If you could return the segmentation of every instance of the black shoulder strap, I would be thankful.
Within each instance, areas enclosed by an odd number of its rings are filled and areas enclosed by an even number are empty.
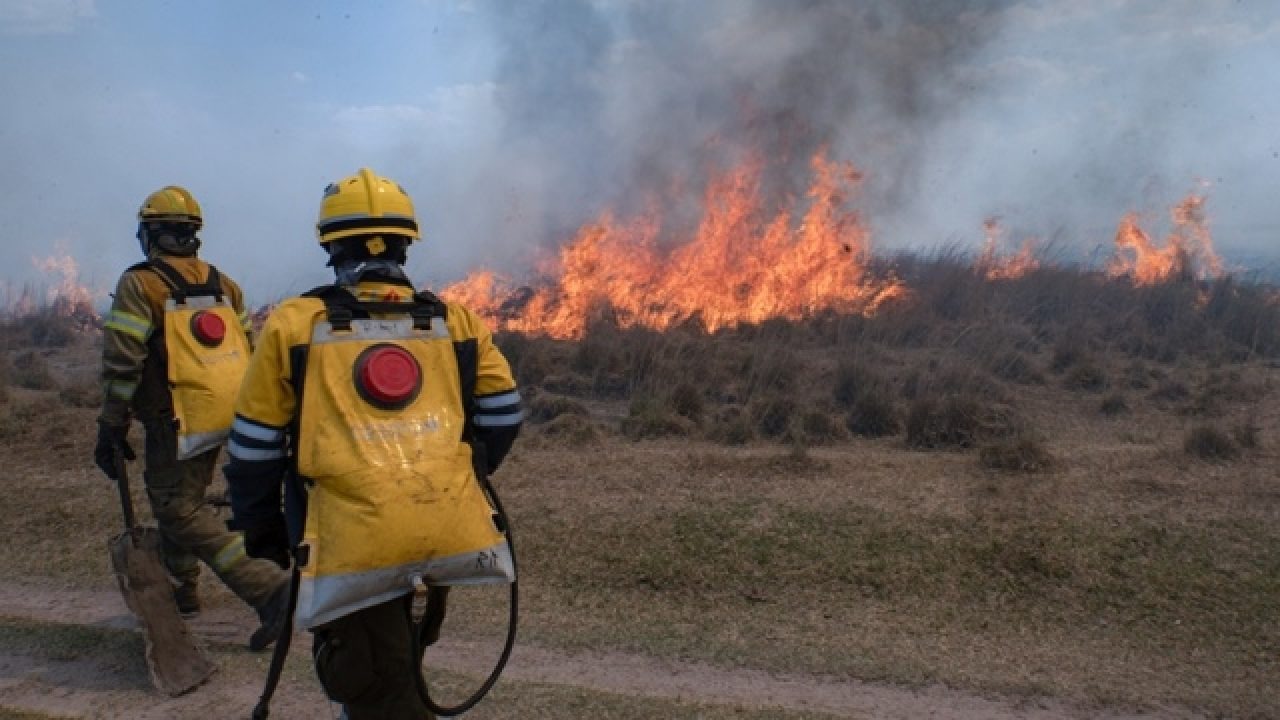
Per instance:
[[[147,262],[134,266],[148,269],[156,273],[169,286],[171,297],[179,304],[185,303],[187,297],[198,296],[213,296],[220,302],[223,298],[219,271],[215,266],[209,265],[209,275],[204,283],[190,283],[185,277],[169,264],[158,258],[151,258]]]
[[[421,330],[430,329],[432,319],[436,317],[445,317],[445,304],[428,291],[421,291],[414,293],[412,302],[362,301],[338,285],[328,285],[315,288],[302,296],[321,299],[325,303],[327,319],[335,330],[349,330],[353,318],[369,318],[372,313],[410,315],[413,319],[413,328]]]

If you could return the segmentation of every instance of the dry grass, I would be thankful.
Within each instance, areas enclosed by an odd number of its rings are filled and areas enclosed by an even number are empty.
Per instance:
[[[1229,433],[1213,425],[1197,425],[1190,429],[1185,437],[1183,447],[1187,453],[1200,459],[1212,462],[1224,462],[1236,459],[1240,454],[1240,449]]]
[[[710,335],[690,327],[663,334],[596,324],[582,343],[500,336],[537,416],[495,479],[518,534],[524,581],[522,640],[550,647],[622,651],[741,667],[1059,697],[1089,703],[1185,707],[1224,717],[1276,718],[1280,603],[1280,488],[1275,471],[1280,409],[1275,402],[1280,331],[1276,312],[1239,284],[1143,289],[1056,267],[1010,283],[981,283],[942,260],[916,259],[897,268],[921,291],[917,302],[872,318],[824,316],[802,324],[773,323]],[[11,497],[10,532],[25,541],[0,553],[0,574],[111,586],[102,542],[114,531],[118,511],[89,463],[93,410],[66,406],[53,392],[14,389],[9,406],[27,419],[0,444],[0,459],[16,467],[24,489]],[[908,415],[903,427],[881,438],[849,433],[848,416],[870,392]],[[1231,463],[1187,461],[1188,423],[1210,427],[1237,452]],[[905,451],[913,436],[921,446],[976,447],[975,453]],[[51,452],[44,414],[71,446]],[[1104,383],[1068,381],[1081,368],[1093,367]],[[1128,409],[1103,416],[1107,404]]]

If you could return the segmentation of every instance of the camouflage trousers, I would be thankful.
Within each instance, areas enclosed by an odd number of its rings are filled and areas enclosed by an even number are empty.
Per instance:
[[[343,704],[346,720],[430,720],[436,716],[429,712],[419,694],[415,674],[420,672],[413,642],[414,628],[410,619],[411,596],[407,595],[353,613],[314,629],[313,656],[318,678],[330,699]]]
[[[199,561],[203,561],[238,597],[255,608],[264,605],[275,589],[288,580],[287,574],[271,561],[246,556],[242,534],[228,530],[206,501],[206,494],[212,482],[219,450],[212,450],[187,460],[176,460],[177,439],[172,421],[157,420],[146,422],[144,481],[152,510],[162,536],[162,554],[169,572],[180,582],[194,581],[199,575]]]

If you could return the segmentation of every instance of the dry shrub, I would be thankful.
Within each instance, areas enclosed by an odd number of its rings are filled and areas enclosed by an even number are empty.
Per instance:
[[[833,387],[833,397],[838,407],[846,410],[845,425],[854,434],[871,437],[896,434],[901,427],[891,382],[874,366],[864,361],[842,362],[837,369]]]
[[[602,437],[602,433],[599,427],[586,416],[577,414],[561,414],[540,427],[540,432],[544,437],[551,438],[568,445],[589,445],[598,443]]]
[[[714,413],[706,430],[706,435],[709,440],[725,445],[739,446],[749,443],[754,437],[754,431],[750,416],[742,407],[735,405],[729,405],[721,408]]]
[[[564,363],[556,357],[556,341],[545,338],[538,338],[516,333],[500,333],[494,336],[494,341],[508,361],[514,376],[522,387],[531,387],[539,384]]]
[[[755,403],[751,409],[751,415],[756,428],[764,438],[777,439],[790,435],[793,419],[797,411],[797,404],[792,398],[785,396],[774,396]]]
[[[1185,400],[1190,397],[1191,393],[1190,389],[1184,384],[1176,379],[1163,379],[1150,394],[1151,399],[1165,403],[1175,403]]]
[[[1010,407],[985,401],[969,395],[948,395],[941,398],[930,396],[918,398],[910,407],[906,423],[906,439],[909,446],[919,449],[970,448],[985,440],[1008,436],[1016,430],[1016,420]]]
[[[1044,375],[1024,353],[1010,350],[996,356],[988,365],[989,370],[999,378],[1024,385],[1043,384],[1045,380]]]
[[[1214,462],[1223,462],[1232,460],[1238,457],[1240,453],[1240,449],[1230,435],[1216,426],[1205,424],[1193,426],[1187,433],[1184,440],[1184,449],[1187,453],[1205,461]]]
[[[983,445],[979,451],[979,460],[983,466],[991,469],[1011,472],[1030,473],[1039,472],[1049,468],[1054,464],[1054,458],[1040,440],[1027,434],[1021,434],[1016,437]]]
[[[1226,413],[1226,404],[1224,398],[1210,389],[1202,389],[1193,396],[1192,400],[1178,408],[1179,414],[1190,416],[1207,417],[1219,417]]]
[[[686,418],[671,413],[664,404],[649,397],[640,397],[633,400],[629,408],[629,415],[622,421],[621,428],[624,435],[633,440],[669,436],[687,436],[695,430],[694,424]]]
[[[26,329],[30,343],[38,347],[51,348],[59,348],[69,346],[79,335],[84,319],[79,317],[58,312],[52,308],[47,308],[22,318],[21,325]]]
[[[1056,373],[1061,373],[1085,359],[1086,355],[1077,340],[1073,337],[1069,337],[1058,343],[1054,348],[1049,368]]]
[[[20,387],[32,390],[51,390],[57,388],[57,382],[50,371],[48,364],[42,355],[34,351],[28,350],[17,355],[13,360],[13,370],[10,382]]]
[[[1256,423],[1250,419],[1236,424],[1232,427],[1231,436],[1242,449],[1250,451],[1255,451],[1261,448],[1260,433],[1260,429]]]
[[[705,405],[702,394],[692,383],[678,383],[667,396],[668,406],[678,415],[687,418],[695,423],[701,420],[705,409]]]
[[[1077,363],[1070,367],[1063,380],[1063,384],[1066,389],[1090,392],[1099,392],[1105,389],[1108,384],[1106,373],[1092,360],[1087,359],[1077,361]]]
[[[589,412],[581,403],[566,397],[543,393],[537,395],[529,402],[528,413],[528,418],[531,423],[536,424],[547,423],[563,415],[589,416]]]
[[[587,397],[593,395],[593,382],[574,373],[569,373],[547,375],[542,381],[540,387],[548,392],[577,397]]]
[[[789,349],[760,344],[751,355],[747,356],[743,373],[746,384],[746,392],[748,397],[766,396],[789,392],[796,388],[803,364],[798,354]]]
[[[901,430],[901,423],[898,409],[888,388],[880,387],[862,394],[848,411],[845,418],[845,425],[850,432],[865,437],[881,437],[896,434]]]
[[[1165,373],[1158,368],[1151,368],[1141,361],[1134,361],[1127,366],[1124,371],[1124,379],[1129,388],[1137,390],[1143,390],[1151,388],[1153,384],[1165,380]]]
[[[1108,416],[1113,416],[1128,413],[1130,408],[1124,395],[1120,393],[1112,393],[1104,398],[1101,402],[1099,409],[1102,414]]]
[[[582,374],[591,376],[600,372],[619,371],[625,365],[621,345],[621,334],[616,328],[598,324],[591,325],[585,334],[575,345],[569,360],[570,367]]]
[[[61,401],[68,406],[79,408],[92,408],[99,407],[102,401],[102,390],[98,383],[91,380],[80,380],[68,384],[61,388],[58,394]]]
[[[800,442],[817,445],[832,443],[844,439],[846,434],[840,422],[827,412],[817,409],[813,409],[804,412],[800,415],[798,427],[795,431],[796,440]]]

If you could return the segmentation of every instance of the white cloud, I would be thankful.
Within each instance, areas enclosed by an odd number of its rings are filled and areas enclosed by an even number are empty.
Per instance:
[[[309,82],[309,76],[305,73],[301,71],[293,71],[290,75],[291,80],[297,83],[303,84]]]
[[[73,32],[78,22],[96,16],[95,0],[0,0],[0,33],[14,35],[40,35],[65,34]]]
[[[433,90],[423,104],[400,104],[349,106],[338,109],[333,115],[334,124],[354,137],[398,140],[407,137],[422,137],[426,132],[477,126],[492,116],[495,111],[493,107],[495,87],[492,83],[451,85]]]
[[[398,135],[402,132],[426,125],[431,115],[426,109],[415,105],[398,104],[387,105],[348,106],[337,110],[333,117],[335,124],[358,136]]]

